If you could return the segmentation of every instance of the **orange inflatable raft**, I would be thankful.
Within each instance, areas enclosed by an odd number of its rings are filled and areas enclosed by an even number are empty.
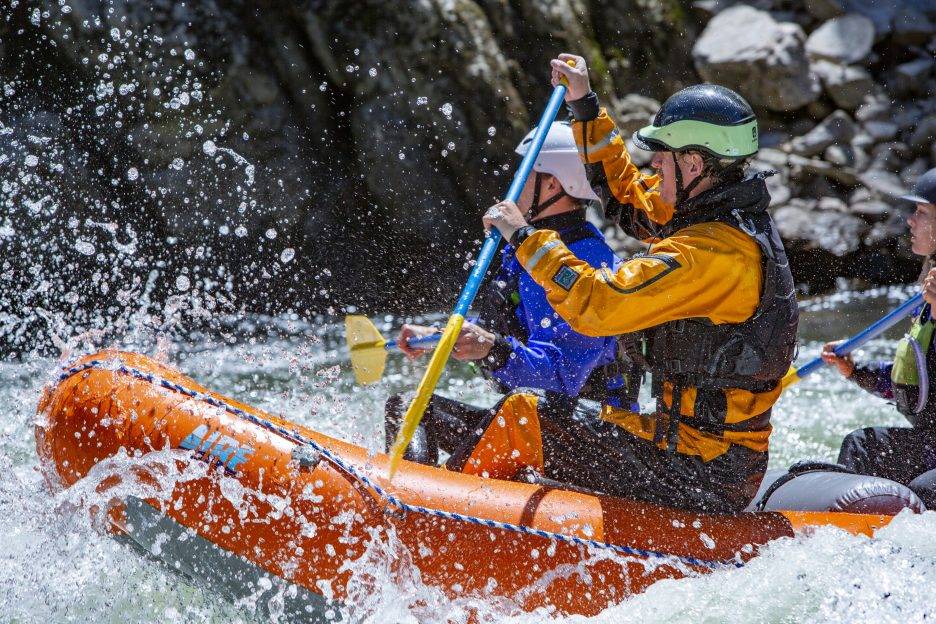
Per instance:
[[[352,572],[345,563],[361,557],[375,539],[405,552],[425,583],[452,597],[471,595],[506,598],[525,611],[541,607],[558,614],[595,614],[660,580],[742,565],[769,541],[817,525],[834,525],[854,533],[871,534],[891,519],[887,516],[815,512],[761,512],[722,516],[688,513],[654,505],[532,484],[484,479],[404,461],[391,483],[387,479],[388,457],[323,435],[208,390],[169,367],[139,354],[108,351],[82,358],[67,369],[42,397],[36,435],[38,451],[55,482],[67,488],[94,470],[102,492],[128,478],[128,466],[142,466],[145,454],[170,452],[171,463],[200,465],[200,477],[179,482],[168,489],[144,488],[138,493],[122,492],[106,516],[113,531],[186,573],[201,579],[237,598],[278,591],[287,609],[314,621],[328,621],[346,598]]]

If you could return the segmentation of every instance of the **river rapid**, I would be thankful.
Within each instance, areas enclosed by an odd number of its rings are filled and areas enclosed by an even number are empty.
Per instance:
[[[41,389],[55,374],[60,362],[54,358],[33,357],[0,364],[0,508],[0,622],[258,622],[279,620],[272,605],[231,603],[95,530],[86,508],[93,500],[50,490],[42,476],[34,445],[35,406]],[[936,512],[901,516],[872,540],[822,528],[809,536],[778,540],[743,568],[687,579],[659,582],[644,593],[591,618],[574,617],[556,621],[583,622],[654,621],[683,622],[920,621],[932,614],[931,598],[936,587]],[[366,388],[356,387],[343,344],[343,327],[338,319],[317,319],[313,324],[287,319],[256,318],[236,324],[225,340],[201,336],[166,340],[143,340],[138,333],[127,337],[122,344],[166,359],[208,387],[319,430],[375,450],[382,444],[382,403],[391,392],[412,388],[423,368],[391,357],[383,382]],[[801,458],[835,459],[841,438],[853,428],[875,424],[901,424],[893,407],[864,393],[827,369],[788,390],[774,411],[770,467],[783,467]],[[380,586],[380,592],[364,591],[336,619],[349,622],[390,622],[467,621],[472,611],[485,622],[552,622],[547,614],[521,614],[478,597],[452,602],[419,583],[417,574],[391,585],[378,552],[354,565],[362,587]],[[803,304],[801,363],[816,354],[824,337],[842,337],[863,326],[907,296],[909,289],[896,288],[813,299]],[[465,365],[453,364],[443,382],[445,395],[490,405],[498,396]],[[871,342],[858,357],[887,357],[892,352],[897,334]],[[378,318],[385,331],[400,323],[402,319]],[[84,342],[71,355],[105,346]]]

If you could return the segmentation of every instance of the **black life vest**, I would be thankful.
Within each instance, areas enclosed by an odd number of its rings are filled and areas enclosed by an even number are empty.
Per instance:
[[[664,237],[690,226],[707,222],[720,222],[741,230],[754,239],[761,251],[762,291],[758,306],[751,318],[741,323],[716,325],[706,318],[682,319],[665,323],[634,335],[623,337],[628,352],[652,372],[659,411],[665,409],[662,399],[662,381],[672,382],[674,389],[672,406],[666,412],[670,414],[668,440],[670,448],[675,448],[678,420],[713,435],[722,435],[725,430],[750,431],[764,429],[769,422],[769,411],[733,425],[724,424],[727,404],[723,389],[738,388],[757,393],[772,390],[787,372],[794,358],[797,338],[798,310],[793,279],[785,251],[767,208],[770,199],[762,177],[758,176],[708,191],[690,200],[664,229]],[[681,389],[697,387],[695,417],[679,416]],[[658,442],[664,433],[658,431]]]

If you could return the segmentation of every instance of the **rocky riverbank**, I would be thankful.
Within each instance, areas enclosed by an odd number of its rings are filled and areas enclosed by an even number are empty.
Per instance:
[[[339,311],[346,306],[411,312],[448,307],[456,295],[478,238],[478,216],[507,186],[515,159],[511,151],[549,95],[545,61],[560,50],[580,51],[590,60],[596,90],[627,132],[644,124],[662,99],[682,86],[707,79],[737,89],[751,101],[760,116],[763,146],[757,165],[779,171],[771,180],[775,215],[791,252],[797,278],[809,293],[831,287],[838,276],[888,283],[912,279],[919,268],[904,239],[904,213],[895,201],[918,174],[936,164],[935,0],[681,1],[560,0],[276,1],[254,6],[229,1],[19,0],[0,12],[0,199],[6,208],[0,221],[3,352],[17,352],[49,337],[133,327],[142,311],[157,312],[156,326],[181,310],[191,322],[225,312]]]

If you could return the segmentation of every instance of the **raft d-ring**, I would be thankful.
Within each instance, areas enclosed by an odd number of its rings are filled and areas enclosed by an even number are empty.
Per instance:
[[[405,506],[401,501],[391,498],[387,498],[382,510],[382,511],[385,516],[389,516],[403,522],[407,520],[407,510]]]
[[[322,459],[322,453],[308,444],[297,444],[293,449],[291,453],[291,459],[298,463],[300,470],[311,472],[318,466]]]

